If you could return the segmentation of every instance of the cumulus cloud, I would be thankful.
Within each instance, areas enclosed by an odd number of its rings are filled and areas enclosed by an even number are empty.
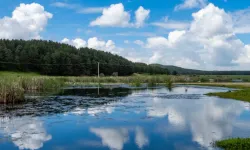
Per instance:
[[[1,19],[0,20],[0,38],[9,39],[41,39],[40,34],[45,28],[48,22],[48,20],[52,18],[53,16],[52,14],[46,11],[42,5],[35,3],[27,4],[23,4],[22,2],[19,7],[15,7],[17,8],[12,12],[12,17],[5,17]]]
[[[135,23],[130,23],[130,19],[131,17],[129,12],[127,11],[125,11],[124,5],[121,3],[117,4],[113,4],[108,8],[104,8],[102,14],[103,15],[99,17],[95,20],[90,23],[90,26],[94,26],[111,27],[136,27],[138,28],[143,26],[145,21],[149,16],[150,10],[147,10],[140,6],[135,13],[135,17],[136,19]]]
[[[90,128],[90,131],[95,134],[102,139],[102,143],[104,146],[108,146],[110,149],[121,150],[123,149],[123,145],[128,141],[128,130],[124,128],[117,129],[111,128]]]
[[[150,60],[156,63],[171,64],[183,66],[188,66],[197,67],[197,66],[210,68],[221,67],[225,68],[230,66],[239,65],[238,61],[242,54],[247,54],[246,47],[242,41],[238,39],[234,32],[234,24],[231,16],[222,9],[217,7],[212,4],[209,4],[204,8],[195,13],[192,14],[193,20],[190,26],[187,30],[177,30],[170,32],[167,38],[161,36],[148,38],[146,43],[146,47],[152,50],[153,54]]]
[[[77,48],[82,48],[86,47],[95,49],[100,50],[108,51],[111,52],[115,52],[116,47],[115,43],[111,40],[106,41],[100,40],[96,37],[91,37],[93,38],[89,38],[87,42],[84,40],[80,38],[78,38],[71,40],[67,38],[65,38],[60,42],[74,46]]]
[[[108,40],[107,42],[100,40],[96,37],[92,37],[94,38],[90,38],[88,41],[88,47],[90,48],[104,50],[109,51],[113,51],[115,48],[115,44],[112,40]]]
[[[144,24],[145,20],[149,18],[150,10],[148,10],[144,9],[141,5],[135,13],[136,21],[135,26],[138,28],[144,26]]]
[[[182,0],[184,1],[183,3],[178,5],[175,7],[175,11],[185,9],[199,8],[203,7],[207,4],[207,0]]]
[[[120,4],[112,4],[109,8],[105,8],[103,11],[102,16],[99,17],[95,20],[90,23],[91,26],[107,26],[120,27],[124,27],[129,26],[130,16],[131,15],[127,12],[126,12],[122,3],[118,3]]]
[[[77,48],[82,48],[87,47],[87,45],[86,41],[82,40],[83,39],[78,38],[71,40],[67,38],[65,38],[60,42],[74,46]]]

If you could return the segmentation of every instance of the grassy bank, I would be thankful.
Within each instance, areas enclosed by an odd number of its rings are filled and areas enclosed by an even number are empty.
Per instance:
[[[250,138],[232,138],[234,139],[229,139],[215,142],[215,146],[219,147],[225,150],[249,150],[250,148]]]
[[[243,101],[250,102],[250,89],[240,89],[242,90],[232,91],[225,92],[215,93],[209,93],[206,95],[211,96],[217,96],[222,98],[226,98],[239,100]]]
[[[189,85],[195,85],[208,86],[225,87],[239,89],[235,91],[220,92],[216,93],[209,93],[205,95],[212,96],[217,96],[223,98],[234,99],[242,101],[250,102],[250,83],[186,83]]]

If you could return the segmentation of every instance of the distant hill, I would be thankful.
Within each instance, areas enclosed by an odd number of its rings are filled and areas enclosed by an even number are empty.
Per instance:
[[[174,73],[181,75],[192,75],[190,74],[195,75],[250,75],[250,71],[207,71],[191,69],[188,69],[180,67],[169,65],[152,64],[152,65],[164,68],[168,70],[169,70],[170,75],[171,74],[176,74]]]

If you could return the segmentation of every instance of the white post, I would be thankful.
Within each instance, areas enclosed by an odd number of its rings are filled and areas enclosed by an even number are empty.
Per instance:
[[[99,77],[99,72],[100,74],[99,70],[100,72],[99,67],[99,61],[98,64],[98,79]]]

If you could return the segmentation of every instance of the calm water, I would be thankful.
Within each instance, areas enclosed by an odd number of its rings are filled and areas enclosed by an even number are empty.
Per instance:
[[[250,134],[250,104],[237,101],[204,96],[203,93],[225,91],[229,89],[216,88],[188,87],[188,91],[185,91],[186,87],[176,87],[170,91],[164,88],[141,90],[117,89],[100,89],[99,91],[96,89],[83,90],[85,89],[66,90],[63,94],[35,100],[29,100],[24,104],[12,106],[0,106],[0,150],[25,149],[44,149],[63,150],[92,149],[103,150],[110,149],[118,150],[125,149],[129,150],[140,149],[179,149],[181,150],[186,149],[190,150],[197,149],[214,149],[211,144],[213,141],[231,137],[248,137]]]

